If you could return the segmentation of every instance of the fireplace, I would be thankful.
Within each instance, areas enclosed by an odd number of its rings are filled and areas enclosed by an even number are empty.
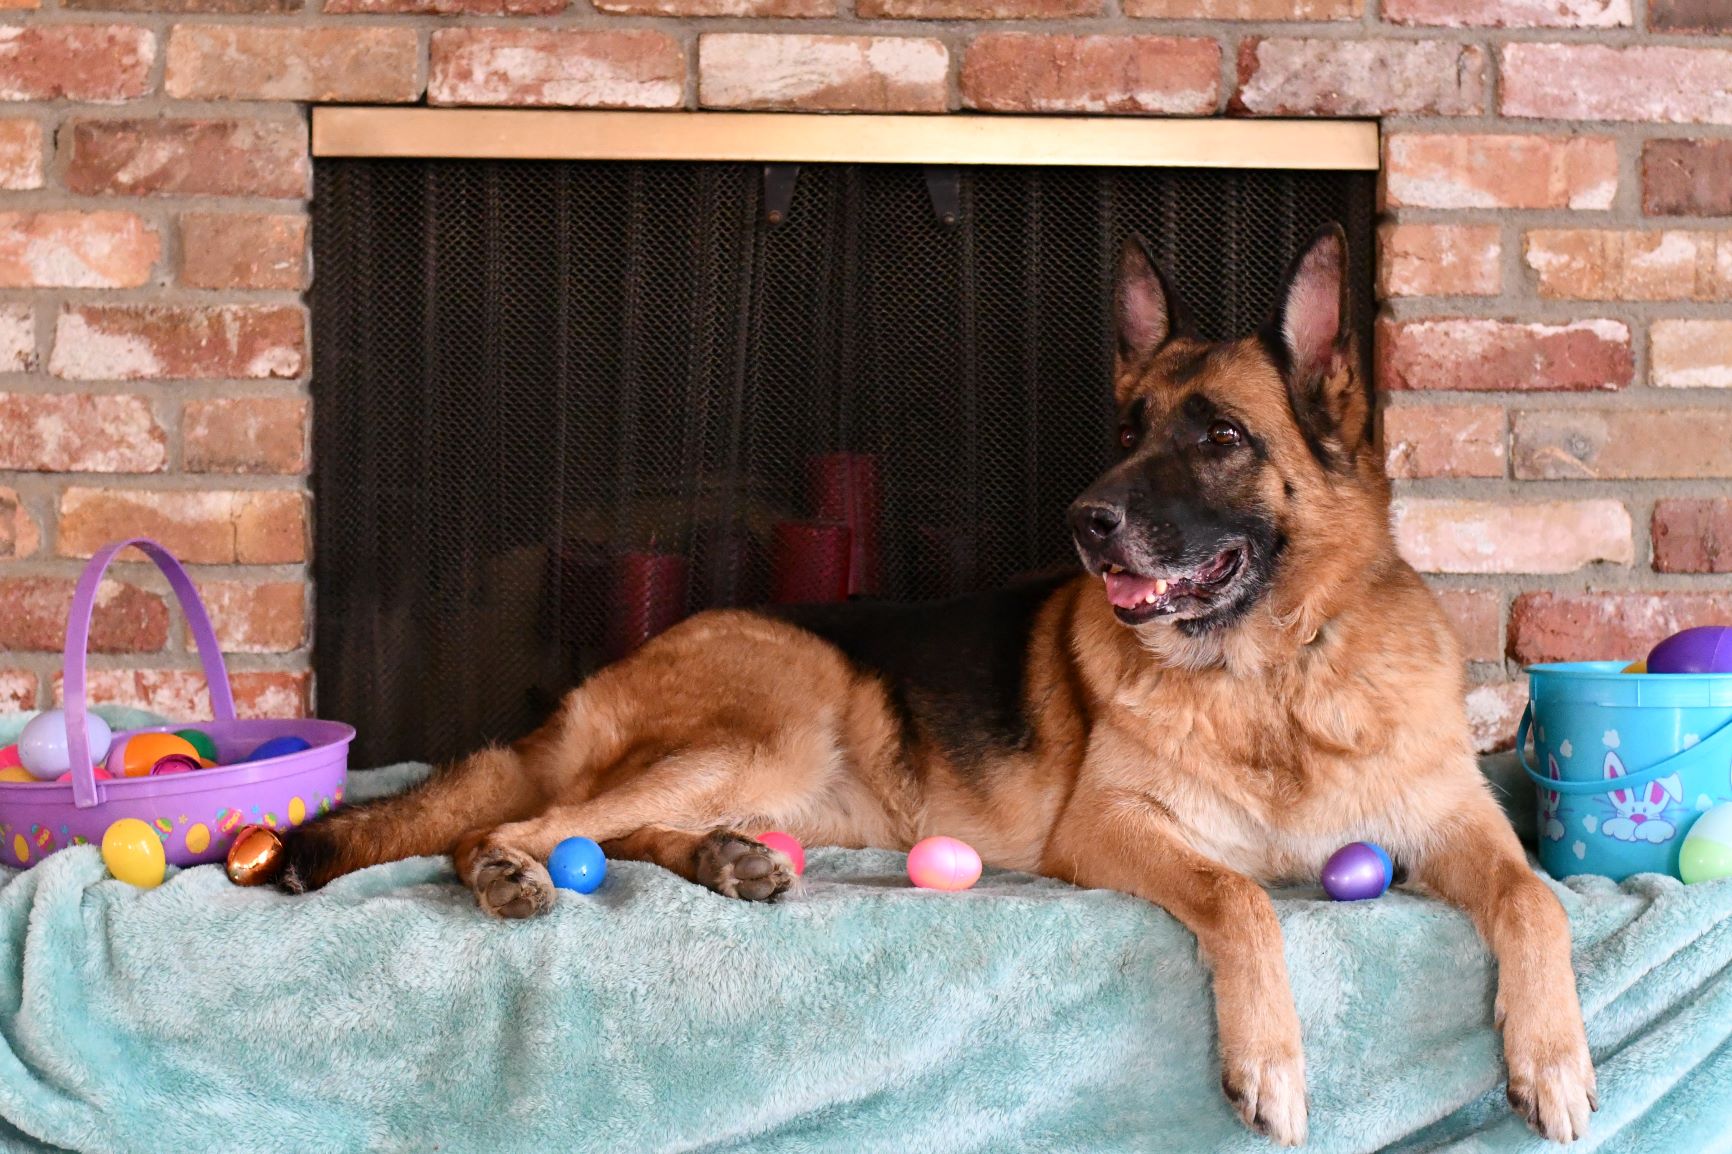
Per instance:
[[[314,325],[316,662],[321,714],[357,725],[361,763],[450,756],[533,727],[562,689],[686,615],[710,607],[862,597],[930,600],[990,587],[1072,557],[1062,511],[1106,462],[1110,444],[1109,278],[1121,239],[1139,231],[1172,273],[1205,336],[1248,332],[1267,313],[1287,259],[1326,220],[1344,223],[1351,238],[1359,325],[1370,321],[1374,173],[1148,167],[328,158],[316,164]]]

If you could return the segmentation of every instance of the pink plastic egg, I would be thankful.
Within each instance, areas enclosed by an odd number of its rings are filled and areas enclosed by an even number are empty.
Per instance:
[[[757,835],[757,840],[764,845],[786,855],[791,861],[796,875],[803,875],[805,867],[805,856],[801,843],[791,835],[781,831],[769,831]]]
[[[965,890],[975,884],[982,872],[982,862],[978,853],[966,843],[951,837],[938,836],[925,839],[915,844],[908,853],[907,872],[914,885],[922,888],[947,891]]]

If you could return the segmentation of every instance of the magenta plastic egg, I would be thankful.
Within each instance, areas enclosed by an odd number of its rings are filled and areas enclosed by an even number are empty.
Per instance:
[[[44,711],[25,725],[18,742],[18,755],[22,766],[38,780],[52,780],[70,771],[65,712],[59,709]],[[91,713],[85,713],[85,725],[88,753],[93,765],[105,758],[112,740],[112,731],[105,721]]]
[[[1701,626],[1682,630],[1659,642],[1649,653],[1646,664],[1647,673],[1658,674],[1711,673],[1732,672],[1732,626]]]
[[[801,843],[791,835],[781,831],[769,831],[757,835],[757,840],[765,846],[783,853],[790,859],[795,875],[803,875],[805,868],[805,855]]]
[[[974,885],[982,873],[982,862],[978,853],[966,843],[951,837],[938,836],[925,839],[915,844],[908,853],[907,872],[914,885],[921,888],[948,891],[964,890]]]

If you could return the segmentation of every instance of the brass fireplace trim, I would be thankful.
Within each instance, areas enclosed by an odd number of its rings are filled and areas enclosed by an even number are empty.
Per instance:
[[[484,159],[735,161],[771,163],[870,163],[1369,170],[1379,168],[1379,130],[1375,121],[1188,119],[957,115],[828,115],[795,113],[637,112],[359,107],[330,106],[313,108],[312,151],[315,157],[390,157]]]

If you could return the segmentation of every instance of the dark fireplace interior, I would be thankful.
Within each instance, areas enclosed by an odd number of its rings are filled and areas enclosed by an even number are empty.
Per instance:
[[[1369,333],[1375,173],[1128,168],[928,168],[883,165],[319,160],[314,214],[316,675],[320,715],[357,725],[356,764],[450,757],[533,728],[562,690],[681,616],[709,607],[849,597],[938,598],[988,587],[1072,557],[1061,513],[1111,451],[1109,281],[1120,239],[1140,230],[1171,272],[1206,337],[1245,333],[1265,316],[1288,258],[1323,221],[1340,220],[1350,234],[1360,331]]]

